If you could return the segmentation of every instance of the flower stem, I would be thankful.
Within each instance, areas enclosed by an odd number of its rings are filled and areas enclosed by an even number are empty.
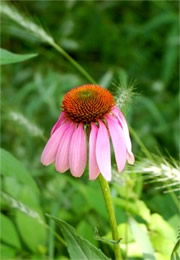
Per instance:
[[[114,245],[115,253],[116,260],[122,260],[122,258],[120,250],[119,239],[118,228],[116,220],[114,208],[112,203],[111,194],[108,182],[104,179],[104,178],[100,173],[99,178],[100,183],[104,198],[106,205],[107,210],[108,212],[110,223],[112,231],[112,236],[113,240],[117,241],[118,242]]]
[[[112,203],[111,194],[108,182],[104,179],[104,178],[100,173],[99,178],[99,179],[101,187],[106,205],[109,217],[111,227],[112,231],[112,239],[118,242],[114,245],[115,249],[115,254],[116,260],[122,260],[119,243],[119,237],[117,224],[115,215],[114,208]],[[66,52],[57,44],[54,41],[51,45],[63,56],[71,63],[71,65],[75,67],[90,83],[95,84],[96,84],[95,80],[82,68],[80,64],[79,64]]]

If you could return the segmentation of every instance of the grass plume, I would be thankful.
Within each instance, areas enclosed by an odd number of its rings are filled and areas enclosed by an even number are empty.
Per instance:
[[[44,222],[40,216],[37,212],[33,210],[23,203],[15,199],[5,192],[1,191],[0,194],[0,195],[4,201],[6,201],[10,206],[11,207],[15,209],[19,209],[18,210],[32,218],[36,219],[39,223],[44,224]]]
[[[29,31],[35,35],[41,41],[48,43],[52,45],[54,42],[53,38],[39,25],[38,25],[34,22],[33,22],[29,19],[20,13],[15,7],[11,5],[6,2],[2,3],[1,2],[1,7],[0,11],[1,13],[9,18],[14,21],[25,29]]]
[[[71,57],[65,50],[54,41],[53,37],[52,37],[40,26],[33,22],[28,18],[21,14],[14,6],[7,3],[7,2],[2,4],[1,3],[1,7],[0,12],[8,17],[12,20],[19,24],[21,26],[28,31],[29,31],[35,35],[40,41],[45,42],[51,46],[59,52],[64,58],[68,60],[71,64],[75,68],[91,83],[96,83],[94,79],[88,74],[84,68]]]
[[[116,103],[119,108],[125,110],[128,105],[132,103],[132,101],[137,94],[135,90],[135,88],[136,82],[130,81],[129,83],[128,80],[128,76],[126,72],[122,69],[120,69],[119,74],[119,81],[115,82],[113,82],[113,86],[115,90],[115,92],[114,94],[116,99]]]
[[[38,127],[27,119],[24,115],[18,112],[11,111],[10,113],[9,111],[9,118],[14,121],[16,121],[19,125],[24,127],[28,132],[30,135],[34,136],[38,136],[44,139],[45,138],[43,134],[43,131]]]
[[[137,174],[141,173],[145,176],[144,177],[146,183],[156,183],[157,185],[156,189],[160,189],[164,190],[165,193],[172,192],[176,192],[180,191],[180,176],[179,171],[180,173],[180,168],[176,161],[169,162],[167,159],[158,157],[159,156],[153,156],[153,160],[147,159],[141,160],[135,164],[135,166],[129,170],[127,168],[126,172],[129,173],[137,173]]]

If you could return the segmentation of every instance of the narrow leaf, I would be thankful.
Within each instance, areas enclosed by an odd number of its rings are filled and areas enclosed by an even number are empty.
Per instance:
[[[180,237],[178,237],[178,239],[175,245],[171,254],[171,260],[180,260]]]
[[[8,51],[4,49],[0,48],[0,65],[10,64],[19,62],[23,62],[24,61],[32,58],[37,56],[39,54],[16,54]]]
[[[60,228],[63,235],[67,243],[67,246],[70,257],[72,259],[90,260],[95,259],[107,260],[108,258],[98,249],[88,241],[78,235],[73,227],[68,224],[60,219],[52,216],[48,215],[50,218],[54,219],[54,220]]]

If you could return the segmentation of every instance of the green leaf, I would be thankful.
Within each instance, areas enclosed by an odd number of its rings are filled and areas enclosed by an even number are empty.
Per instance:
[[[93,236],[95,236],[94,232],[93,227],[89,225],[89,224],[86,220],[82,219],[78,225],[76,229],[78,234],[81,236],[82,236],[88,240],[89,241],[96,246],[97,246],[98,243],[97,240],[93,239],[96,238]]]
[[[3,190],[9,194],[10,194],[15,198],[17,198],[22,186],[16,179],[12,177],[11,177],[8,176],[4,177],[2,182],[3,184]]]
[[[166,220],[164,220],[162,216],[156,213],[155,213],[151,215],[151,220],[149,226],[150,230],[154,231],[156,233],[160,234],[164,237],[171,240],[172,241],[174,241],[176,239],[176,235],[174,230]]]
[[[8,217],[0,213],[1,225],[0,240],[16,248],[21,248],[20,242],[16,229],[15,229],[14,225]]]
[[[129,218],[129,221],[132,232],[135,239],[139,244],[141,247],[144,257],[144,259],[149,260],[154,260],[156,259],[154,254],[154,250],[153,248],[147,232],[143,227],[142,229],[142,225],[141,225],[134,220],[133,218]],[[145,228],[145,225],[144,226]]]
[[[13,157],[10,153],[2,149],[1,150],[1,172],[3,176],[3,192],[7,193],[7,196],[11,195],[9,199],[6,200],[11,203],[11,196],[15,204],[11,206],[17,209],[15,212],[15,219],[17,227],[22,238],[24,242],[30,250],[36,252],[40,246],[43,246],[46,240],[46,231],[45,227],[42,223],[44,221],[40,205],[39,192],[38,188],[31,175],[18,160]]]
[[[35,252],[41,247],[44,247],[44,245],[46,241],[46,229],[43,223],[44,223],[44,219],[40,208],[36,199],[36,197],[34,193],[32,193],[30,188],[26,187],[24,187],[21,192],[22,193],[18,196],[22,204],[27,205],[27,207],[31,210],[27,210],[25,206],[23,212],[19,210],[15,212],[16,223],[23,240],[26,244],[29,249]]]
[[[1,148],[0,147],[1,159],[1,174],[5,177],[7,176],[12,178],[16,180],[15,181],[19,183],[19,184],[26,185],[31,188],[34,193],[39,194],[39,191],[37,186],[30,174],[24,167],[21,162],[20,162],[13,156],[8,152]],[[12,188],[12,192],[11,194],[15,195]]]
[[[99,259],[103,260],[104,259],[108,259],[103,253],[88,241],[78,235],[73,227],[68,224],[60,219],[57,218],[52,216],[48,215],[50,218],[54,219],[60,228],[63,235],[67,243],[67,246],[69,254],[71,259],[80,259],[82,260],[87,259],[85,260]]]
[[[14,259],[16,254],[16,250],[15,249],[3,244],[0,244],[0,254],[1,260],[7,259],[6,260]]]
[[[154,231],[150,229],[150,233],[151,241],[153,245],[155,251],[165,255],[170,256],[171,253],[174,245],[174,242],[169,238],[163,236],[157,232]],[[167,259],[169,260],[169,258]]]
[[[32,58],[37,56],[39,54],[16,54],[8,51],[4,49],[0,48],[0,65],[10,64],[24,61]]]

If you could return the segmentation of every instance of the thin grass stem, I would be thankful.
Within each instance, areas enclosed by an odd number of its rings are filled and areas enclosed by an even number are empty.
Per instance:
[[[147,149],[137,134],[134,130],[134,129],[129,126],[130,133],[131,133],[134,138],[136,142],[140,147],[141,149],[148,159],[152,160],[153,159],[151,154]]]
[[[50,44],[52,45],[50,46],[52,46],[63,56],[71,63],[71,65],[75,67],[87,80],[93,84],[96,84],[95,80],[86,72],[82,66],[78,63],[66,52],[58,45],[54,42]]]
[[[129,186],[127,182],[127,178],[126,180],[125,192],[126,202],[125,210],[127,217],[127,225],[125,227],[125,234],[124,239],[126,244],[125,245],[125,260],[128,260],[128,226],[129,222],[128,224],[129,220]]]
[[[55,222],[51,217],[49,220],[49,228],[50,226],[49,233],[48,249],[49,253],[49,260],[54,259],[54,255],[55,243],[55,226],[56,228]],[[59,205],[56,201],[55,203],[53,203],[51,210],[51,215],[56,215],[59,208]]]

